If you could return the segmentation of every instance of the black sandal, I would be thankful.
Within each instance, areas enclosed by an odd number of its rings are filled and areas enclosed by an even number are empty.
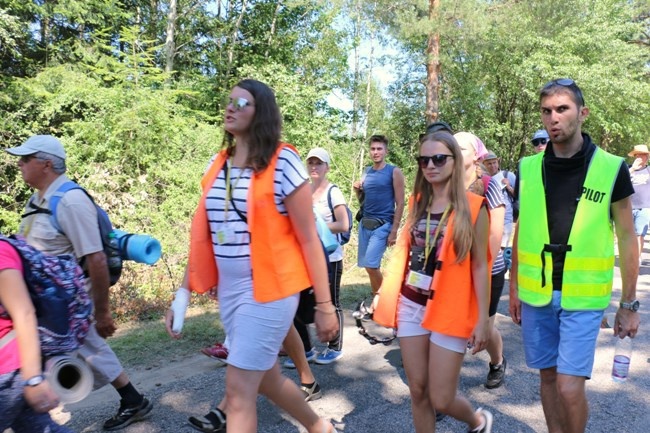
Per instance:
[[[226,433],[226,414],[218,408],[214,408],[207,415],[199,417],[189,417],[188,420],[189,424],[196,430],[206,433]]]

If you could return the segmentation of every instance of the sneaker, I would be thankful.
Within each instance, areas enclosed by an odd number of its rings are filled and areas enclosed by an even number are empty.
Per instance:
[[[115,415],[104,423],[103,429],[109,431],[122,429],[134,422],[139,421],[145,418],[153,408],[153,405],[145,396],[142,402],[136,406],[128,407],[120,407],[116,415]]]
[[[327,348],[314,359],[316,364],[326,365],[331,363],[341,358],[343,355],[342,351],[338,351],[328,348]]]
[[[223,364],[227,364],[228,350],[222,343],[215,343],[214,345],[201,349],[201,353]]]
[[[308,362],[314,361],[318,354],[318,353],[314,347],[309,351],[304,353]],[[295,364],[291,358],[288,358],[283,364],[284,368],[294,369],[296,368]]]
[[[503,384],[505,376],[506,371],[507,363],[505,356],[503,356],[502,364],[497,365],[489,364],[489,371],[485,385],[486,389],[494,389],[499,387]]]
[[[484,418],[484,423],[481,429],[473,430],[468,430],[468,433],[492,433],[493,416],[490,411],[480,408],[475,412]]]
[[[196,430],[206,433],[226,433],[226,414],[218,408],[215,408],[206,415],[201,417],[189,417],[188,420],[189,424]]]
[[[304,395],[306,402],[312,401],[322,398],[322,393],[319,385],[316,381],[311,384],[302,384],[301,382],[300,388]]]

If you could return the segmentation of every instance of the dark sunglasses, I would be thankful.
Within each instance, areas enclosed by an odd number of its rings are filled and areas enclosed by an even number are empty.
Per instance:
[[[562,78],[550,81],[543,86],[543,91],[555,86],[560,86],[570,88],[576,97],[577,101],[581,106],[585,106],[584,98],[581,90],[577,85],[573,79],[567,78]]]
[[[236,111],[240,111],[244,109],[244,108],[248,106],[252,106],[253,104],[245,98],[241,97],[237,98],[228,98],[228,105],[232,105],[232,106],[235,110]]]
[[[429,162],[433,162],[434,167],[438,168],[443,167],[446,163],[448,158],[454,159],[453,155],[445,154],[437,154],[430,156],[419,156],[416,158],[421,169],[428,168]]]
[[[36,159],[36,156],[32,154],[33,155],[27,155],[21,156],[19,160],[24,164],[26,164],[30,162],[31,160]]]
[[[548,143],[548,139],[538,139],[534,141],[533,144],[534,147],[537,147],[541,145],[545,145]]]

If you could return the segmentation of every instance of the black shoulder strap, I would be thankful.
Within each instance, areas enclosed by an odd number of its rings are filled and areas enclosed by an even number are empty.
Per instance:
[[[328,205],[330,209],[332,216],[333,222],[334,220],[335,223],[336,219],[334,211],[334,208],[332,203],[331,192],[334,187],[337,185],[331,184],[330,185],[327,192],[327,197]]]
[[[241,219],[246,223],[248,222],[246,216],[237,208],[235,203],[234,200],[234,191],[231,195],[230,200],[233,207],[233,209],[240,218]],[[224,164],[224,168],[226,171],[226,180],[228,177],[227,173],[230,169],[230,166],[229,168],[228,163],[227,160]]]

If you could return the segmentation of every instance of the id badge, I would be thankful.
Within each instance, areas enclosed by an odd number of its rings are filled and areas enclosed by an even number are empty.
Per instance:
[[[427,275],[421,272],[410,270],[407,277],[406,284],[415,288],[422,290],[429,291],[431,286],[432,280],[432,276]]]
[[[233,228],[227,225],[217,231],[216,234],[217,242],[221,245],[234,243],[235,239],[235,233]]]

